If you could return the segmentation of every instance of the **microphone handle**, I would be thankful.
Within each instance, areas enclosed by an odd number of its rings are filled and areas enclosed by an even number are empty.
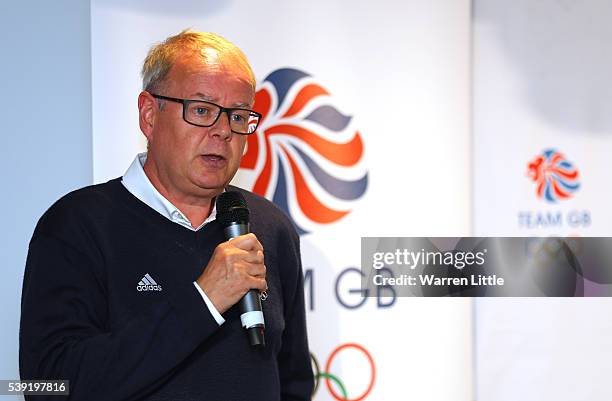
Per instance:
[[[240,301],[241,321],[242,326],[246,329],[249,340],[251,346],[258,347],[265,347],[265,338],[264,333],[265,325],[260,296],[258,290],[250,289]],[[224,232],[227,239],[231,239],[250,232],[249,227],[249,223],[239,222],[225,227]]]
[[[250,289],[240,301],[241,318],[242,326],[246,328],[249,341],[251,346],[258,347],[265,347],[265,339],[264,332],[265,326],[264,319],[259,291]]]

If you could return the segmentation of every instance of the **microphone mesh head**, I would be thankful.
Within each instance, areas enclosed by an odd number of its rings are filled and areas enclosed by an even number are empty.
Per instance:
[[[229,191],[221,194],[217,197],[216,203],[217,213],[216,218],[223,227],[237,223],[249,223],[249,210],[246,202],[241,193],[234,191]]]

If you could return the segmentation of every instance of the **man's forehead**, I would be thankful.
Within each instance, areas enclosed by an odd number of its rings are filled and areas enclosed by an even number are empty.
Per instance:
[[[173,91],[175,96],[191,99],[199,99],[221,104],[226,107],[251,107],[254,100],[254,90],[248,73],[235,62],[231,62],[227,57],[217,57],[213,63],[210,59],[205,59],[197,53],[192,52],[183,56],[178,57],[167,77],[168,84],[167,89]]]

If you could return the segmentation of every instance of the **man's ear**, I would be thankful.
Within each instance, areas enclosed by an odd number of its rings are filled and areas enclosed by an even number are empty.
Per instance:
[[[152,135],[153,129],[155,122],[156,117],[159,110],[156,99],[147,91],[142,91],[139,95],[138,99],[139,119],[139,125],[141,130],[149,142],[152,140]]]

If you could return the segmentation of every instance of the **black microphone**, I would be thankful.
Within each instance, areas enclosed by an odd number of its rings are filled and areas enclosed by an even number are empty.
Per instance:
[[[228,240],[236,237],[242,235],[249,233],[249,211],[245,199],[239,192],[233,191],[228,191],[219,195],[216,202],[217,214],[216,219],[224,229],[225,236]],[[250,289],[240,301],[241,321],[242,325],[247,331],[248,336],[251,346],[261,347],[265,346],[265,339],[264,335],[265,325],[260,296],[258,290]]]

